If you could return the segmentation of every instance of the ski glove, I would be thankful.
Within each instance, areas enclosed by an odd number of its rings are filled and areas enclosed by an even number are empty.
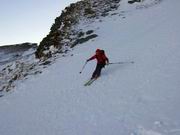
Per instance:
[[[109,62],[106,62],[107,67],[109,64]]]
[[[91,60],[87,59],[86,62],[89,62]]]

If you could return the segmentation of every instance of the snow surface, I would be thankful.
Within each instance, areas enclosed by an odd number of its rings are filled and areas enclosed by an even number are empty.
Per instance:
[[[107,17],[101,22],[97,21],[90,25],[80,25],[84,29],[95,29],[99,37],[91,41],[78,46],[72,51],[73,55],[58,59],[53,65],[45,69],[41,75],[32,77],[31,79],[19,84],[15,90],[7,96],[0,98],[0,134],[3,135],[180,135],[180,111],[179,107],[180,99],[180,60],[180,44],[180,26],[180,17],[178,14],[180,11],[180,0],[165,0],[158,4],[149,7],[136,4],[132,5],[128,5],[124,0],[117,12],[122,14]],[[90,57],[97,48],[103,48],[111,62],[126,61],[135,61],[135,64],[108,65],[102,72],[102,76],[90,86],[86,87],[82,85],[89,79],[95,67],[96,62],[92,61],[87,64],[81,75],[79,73],[86,59]],[[145,0],[150,6],[153,0]],[[137,6],[146,7],[136,9]]]

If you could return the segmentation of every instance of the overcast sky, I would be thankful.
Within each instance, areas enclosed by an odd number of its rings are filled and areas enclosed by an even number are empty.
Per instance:
[[[39,43],[42,39],[44,37],[49,33],[51,25],[54,23],[54,19],[58,16],[59,16],[62,10],[68,5],[73,2],[80,1],[78,0],[0,0],[0,45],[6,45],[27,42]]]

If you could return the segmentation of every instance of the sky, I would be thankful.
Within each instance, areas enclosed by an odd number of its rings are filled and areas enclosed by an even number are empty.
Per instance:
[[[79,0],[0,0],[0,46],[20,43],[27,42],[38,43],[48,34],[53,23],[55,18],[60,15],[62,10],[68,5]]]

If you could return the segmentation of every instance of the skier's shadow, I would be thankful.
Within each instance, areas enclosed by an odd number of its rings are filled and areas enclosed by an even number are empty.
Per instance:
[[[113,65],[109,65],[105,67],[103,71],[103,75],[106,75],[104,76],[111,74],[112,74],[118,71],[119,70],[121,70],[129,65],[130,64],[111,64]]]

